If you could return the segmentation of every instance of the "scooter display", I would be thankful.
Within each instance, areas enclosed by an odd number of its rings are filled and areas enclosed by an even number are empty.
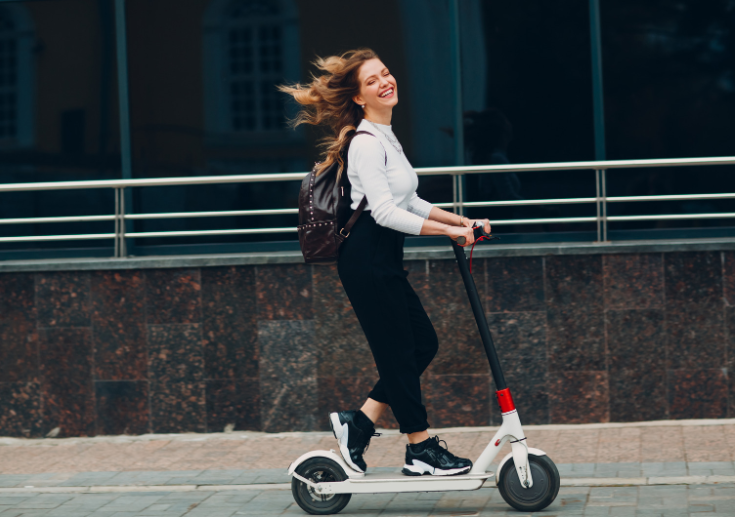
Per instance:
[[[554,462],[541,450],[529,447],[510,390],[506,384],[481,303],[463,248],[464,238],[461,243],[451,242],[488,360],[496,388],[496,393],[502,416],[502,425],[467,474],[452,476],[407,476],[400,473],[361,473],[349,467],[338,452],[321,450],[308,452],[289,465],[288,474],[292,476],[292,493],[297,504],[306,512],[316,515],[334,514],[340,512],[349,502],[352,494],[371,493],[431,492],[477,490],[493,477],[503,499],[515,509],[527,512],[543,510],[555,500],[560,486],[560,477]],[[495,473],[486,471],[506,442],[510,442],[511,450],[499,463]],[[485,233],[482,227],[475,227],[475,239],[493,240],[493,236]]]

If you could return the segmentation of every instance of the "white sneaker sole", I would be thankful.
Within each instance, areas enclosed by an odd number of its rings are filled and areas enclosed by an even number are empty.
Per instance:
[[[334,436],[338,443],[340,452],[346,463],[354,470],[358,472],[364,473],[364,471],[352,462],[347,445],[348,443],[348,425],[340,422],[338,413],[330,413],[330,423]]]
[[[403,475],[415,476],[419,476],[427,474],[437,476],[450,476],[463,474],[469,472],[471,468],[471,466],[453,469],[440,469],[433,467],[430,465],[418,460],[413,460],[413,465],[405,464],[402,471]]]

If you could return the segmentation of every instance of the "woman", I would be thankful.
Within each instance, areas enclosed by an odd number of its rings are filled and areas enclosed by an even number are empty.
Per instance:
[[[456,457],[439,444],[438,437],[429,438],[426,408],[421,402],[420,377],[439,349],[436,333],[417,296],[407,281],[402,262],[404,235],[444,235],[454,239],[464,236],[468,245],[474,242],[473,221],[435,207],[417,196],[418,178],[391,129],[392,110],[398,101],[397,82],[376,54],[367,48],[315,61],[315,65],[326,74],[314,78],[308,86],[294,85],[280,88],[305,107],[293,122],[294,126],[303,123],[329,126],[334,136],[325,139],[326,158],[321,165],[321,171],[336,161],[344,168],[343,152],[347,147],[347,175],[351,184],[352,208],[356,209],[363,197],[367,196],[367,205],[340,250],[338,269],[340,279],[366,336],[377,366],[379,379],[361,409],[330,414],[330,422],[344,459],[354,469],[361,472],[367,470],[363,455],[375,431],[374,424],[389,405],[409,441],[403,473],[407,475],[450,475],[466,473],[472,468],[471,460]],[[485,231],[490,232],[489,222],[484,220]],[[370,133],[355,135],[356,131]]]

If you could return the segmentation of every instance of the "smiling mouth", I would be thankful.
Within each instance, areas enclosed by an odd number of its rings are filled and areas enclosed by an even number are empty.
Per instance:
[[[394,88],[389,88],[389,89],[382,93],[379,97],[381,98],[385,98],[391,96],[394,92]]]

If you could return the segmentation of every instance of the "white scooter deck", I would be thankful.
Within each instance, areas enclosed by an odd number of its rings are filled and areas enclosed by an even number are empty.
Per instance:
[[[338,494],[420,492],[477,490],[482,487],[486,480],[492,477],[493,473],[459,475],[455,476],[406,476],[399,472],[393,473],[380,472],[382,473],[367,473],[363,476],[358,478],[349,478],[345,481],[335,482],[312,483],[295,474],[294,476],[313,487],[317,494],[324,495]]]

